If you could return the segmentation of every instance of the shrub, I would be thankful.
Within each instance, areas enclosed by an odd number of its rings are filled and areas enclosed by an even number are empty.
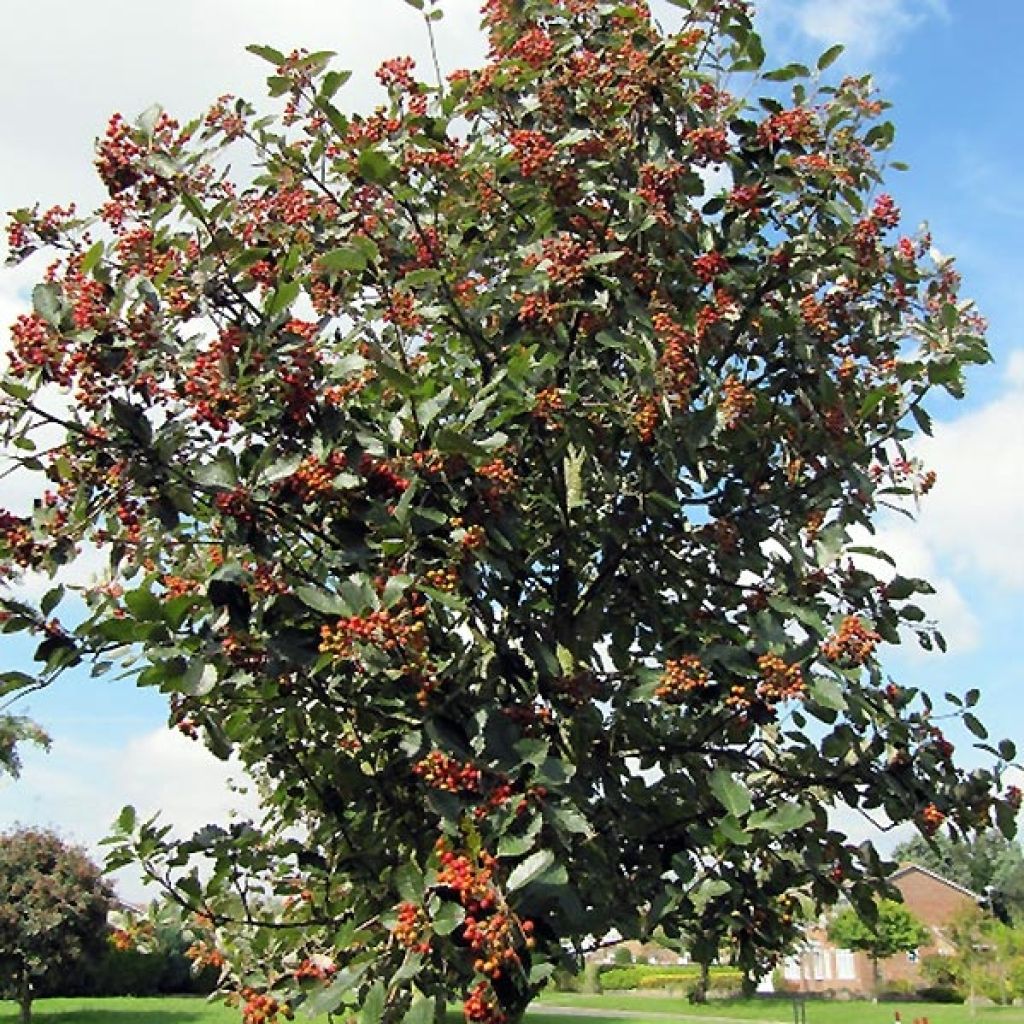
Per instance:
[[[955,1003],[960,1004],[965,1001],[965,995],[953,986],[934,985],[918,989],[916,994],[918,998],[926,1002],[945,1003]]]

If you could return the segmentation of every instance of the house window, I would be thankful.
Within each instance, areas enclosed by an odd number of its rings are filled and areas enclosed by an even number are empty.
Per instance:
[[[916,964],[919,959],[919,949],[915,949],[907,952],[907,959],[909,963]]]
[[[812,951],[812,968],[814,980],[826,980],[830,977],[829,966],[827,951],[819,948]]]
[[[856,980],[856,962],[854,952],[848,949],[838,949],[835,951],[836,963],[836,976],[838,980]]]
[[[784,961],[783,968],[783,975],[786,981],[800,981],[802,978],[801,961],[799,957],[795,956],[791,956]]]

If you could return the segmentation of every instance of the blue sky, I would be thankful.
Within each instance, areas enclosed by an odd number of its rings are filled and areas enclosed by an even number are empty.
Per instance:
[[[904,211],[905,227],[928,220],[939,250],[957,255],[966,289],[990,320],[995,365],[973,373],[968,401],[936,403],[936,437],[920,442],[919,451],[938,473],[938,484],[917,523],[880,521],[880,538],[908,573],[930,577],[940,591],[930,606],[951,642],[944,658],[907,649],[891,652],[885,660],[895,678],[938,692],[981,687],[981,715],[997,735],[1024,742],[1024,662],[1017,646],[1024,627],[1024,267],[1020,250],[1024,221],[1024,68],[1018,45],[1024,34],[1024,4],[1009,0],[763,0],[761,22],[772,64],[811,58],[837,40],[849,47],[835,73],[873,73],[893,105],[898,137],[893,158],[911,164],[908,172],[890,174],[887,187]],[[419,19],[401,0],[383,0],[373,5],[297,0],[285,5],[267,0],[181,0],[171,8],[129,0],[41,0],[18,6],[5,17],[6,50],[0,72],[0,206],[76,201],[87,209],[103,198],[91,165],[91,143],[115,109],[133,117],[155,101],[182,118],[197,113],[224,91],[260,99],[265,65],[243,51],[249,41],[339,51],[338,65],[357,71],[345,94],[355,108],[374,101],[373,71],[383,58],[411,52],[426,66],[425,40]],[[232,771],[164,727],[166,713],[160,695],[137,690],[127,681],[92,680],[80,674],[26,701],[18,710],[35,716],[54,737],[50,754],[27,751],[22,779],[0,783],[0,828],[16,822],[49,824],[93,848],[124,802],[135,801],[146,814],[161,810],[184,830],[254,803],[251,795],[232,793],[227,783]],[[448,16],[439,28],[442,62],[448,70],[477,62],[482,52],[473,0],[446,0]],[[6,326],[22,308],[37,266],[0,272],[0,320]],[[0,664],[23,667],[31,647],[16,638],[0,637]],[[16,505],[22,495],[0,482],[0,505]],[[972,760],[969,736],[954,735],[965,761]],[[138,884],[124,877],[121,891],[137,896]]]

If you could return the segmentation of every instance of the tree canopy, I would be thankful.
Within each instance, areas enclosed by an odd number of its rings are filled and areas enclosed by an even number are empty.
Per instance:
[[[927,928],[903,905],[891,900],[881,900],[869,920],[852,907],[843,908],[830,923],[828,929],[829,938],[841,947],[866,952],[873,962],[876,983],[879,975],[879,961],[891,957],[900,952],[913,951],[927,942],[930,936]]]
[[[22,1024],[29,1024],[35,984],[49,976],[74,968],[81,960],[103,949],[108,933],[106,920],[112,894],[98,869],[79,848],[67,844],[50,831],[23,829],[0,835],[0,981],[0,990],[20,1003]]]
[[[2,570],[56,572],[87,544],[105,553],[108,578],[71,594],[58,585],[38,604],[5,597],[3,629],[36,633],[43,683],[69,666],[122,667],[169,695],[173,725],[225,757],[234,752],[262,788],[266,818],[174,838],[158,823],[122,814],[110,864],[136,860],[204,921],[254,1023],[304,1002],[311,1012],[359,1006],[363,1022],[428,1019],[435,999],[461,992],[469,1021],[514,1019],[557,966],[606,933],[680,943],[704,961],[724,949],[752,975],[775,963],[801,926],[843,894],[867,907],[888,866],[829,823],[836,805],[936,829],[1012,828],[1017,794],[1001,795],[999,769],[1013,745],[988,746],[991,768],[958,766],[926,694],[888,679],[877,660],[881,644],[943,642],[914,600],[931,590],[869,544],[877,508],[920,499],[934,479],[906,448],[933,389],[961,395],[964,366],[988,361],[981,320],[925,234],[903,234],[878,166],[894,134],[868,78],[829,80],[834,47],[815,66],[766,69],[762,44],[740,0],[679,0],[675,27],[663,32],[641,0],[488,0],[483,15],[492,50],[485,66],[423,82],[405,57],[379,68],[385,102],[369,114],[343,113],[330,54],[251,49],[274,67],[268,86],[284,110],[268,116],[229,96],[186,124],[155,108],[133,124],[116,114],[98,144],[96,165],[110,198],[91,218],[68,208],[15,211],[8,239],[15,260],[44,248],[54,261],[14,329],[1,424],[12,458],[42,481],[35,509],[2,514]],[[951,712],[980,730],[964,697]],[[8,691],[37,682],[9,671]],[[439,10],[416,1],[431,29]]]
[[[929,837],[917,836],[897,846],[893,853],[894,860],[914,863],[932,870],[946,878],[972,890],[985,900],[988,908],[1004,920],[1011,919],[1018,925],[1024,923],[1024,856],[1017,841],[993,830],[957,841],[941,833]]]

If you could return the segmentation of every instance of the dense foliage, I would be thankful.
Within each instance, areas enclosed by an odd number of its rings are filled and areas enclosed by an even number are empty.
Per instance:
[[[922,964],[925,974],[938,986],[951,989],[964,999],[982,998],[1006,1005],[1024,997],[1024,929],[1013,927],[978,909],[971,909],[958,917],[946,931],[945,936],[954,948],[951,955],[926,957]]]
[[[901,952],[913,951],[929,941],[930,932],[907,908],[892,900],[881,900],[869,921],[853,907],[844,908],[830,922],[828,928],[829,939],[839,947],[866,952],[872,961],[876,985],[879,979],[879,962]]]
[[[492,51],[485,67],[422,83],[406,58],[380,67],[387,102],[366,116],[342,114],[328,55],[252,49],[275,65],[269,89],[287,105],[270,118],[229,97],[188,125],[151,110],[134,125],[115,115],[98,147],[97,169],[111,196],[92,219],[65,208],[15,212],[9,238],[15,259],[44,247],[56,258],[15,327],[1,423],[12,452],[46,487],[30,514],[4,513],[0,527],[3,571],[55,571],[86,544],[105,552],[110,576],[70,598],[57,586],[38,606],[6,598],[5,630],[36,632],[44,682],[69,665],[124,666],[170,696],[174,726],[243,763],[263,788],[265,821],[205,829],[185,842],[125,811],[111,863],[137,860],[207,924],[210,954],[228,958],[250,1023],[304,1002],[311,1012],[358,1005],[364,1021],[429,1018],[435,997],[462,992],[469,1021],[513,1018],[588,936],[661,937],[707,962],[723,949],[749,974],[773,965],[802,923],[845,893],[868,913],[887,866],[829,824],[837,804],[932,831],[1012,824],[1015,796],[999,797],[998,771],[960,769],[924,695],[884,677],[877,648],[909,638],[942,645],[913,600],[928,584],[896,574],[886,555],[863,545],[878,505],[919,498],[933,478],[904,448],[932,388],[960,395],[964,365],[988,360],[980,321],[926,236],[899,235],[899,209],[877,186],[892,132],[868,79],[826,80],[835,47],[817,65],[763,72],[764,51],[740,0],[678,0],[676,28],[659,30],[641,0],[489,0],[483,13]],[[8,690],[33,684],[27,674],[5,674]]]
[[[955,841],[941,833],[928,837],[917,836],[897,846],[892,857],[901,862],[911,862],[929,869],[946,878],[972,890],[984,901],[986,908],[1004,921],[1024,926],[1024,855],[1018,842],[996,831],[987,831],[967,840]]]
[[[111,894],[99,871],[80,849],[66,844],[53,833],[32,829],[24,829],[0,835],[0,991],[19,1002],[23,1024],[29,1022],[32,1002],[38,986],[63,973],[76,970],[79,964],[102,951],[108,930],[106,921]]]

